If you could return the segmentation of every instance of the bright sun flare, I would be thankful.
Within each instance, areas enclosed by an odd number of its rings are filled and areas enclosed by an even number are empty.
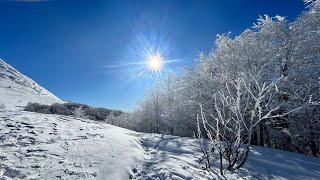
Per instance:
[[[147,59],[147,65],[149,69],[153,72],[158,72],[162,70],[163,60],[160,54],[158,53],[154,55],[150,55]]]

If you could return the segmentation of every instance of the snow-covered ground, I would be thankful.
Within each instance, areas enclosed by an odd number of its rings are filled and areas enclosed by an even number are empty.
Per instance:
[[[6,111],[1,111],[0,132],[0,178],[5,179],[15,178],[24,179],[106,179],[210,179],[223,177],[203,171],[197,158],[200,154],[197,141],[190,138],[184,138],[165,135],[140,133],[94,121],[58,115],[50,115],[19,111]],[[258,147],[253,147],[250,159],[244,168],[233,173],[227,173],[226,179],[320,179],[320,160],[315,158],[288,152]]]
[[[243,168],[232,173],[228,172],[224,177],[219,175],[217,167],[212,174],[202,170],[199,160],[200,151],[198,141],[190,138],[175,137],[167,135],[147,134],[142,134],[141,139],[142,145],[146,151],[147,157],[139,171],[140,172],[146,172],[147,176],[143,176],[143,179],[157,179],[155,178],[164,179],[168,178],[171,179],[245,179],[291,179],[305,179],[320,179],[320,159],[315,158],[299,154],[273,149],[254,146],[252,148],[248,162]]]
[[[1,154],[0,156],[4,177],[15,178],[13,177],[33,179],[128,179],[131,168],[137,166],[142,163],[144,156],[144,151],[142,147],[139,143],[139,139],[132,135],[134,132],[102,123],[94,122],[88,120],[56,115],[49,115],[18,111],[1,112],[0,131],[0,150]]]
[[[221,179],[320,179],[320,159],[283,151],[259,147],[253,147],[248,162],[243,168],[232,173],[227,173],[225,177],[217,175],[218,169],[211,174],[201,169],[198,157],[201,155],[197,141],[191,138],[186,138],[157,134],[140,133],[94,121],[72,117],[57,115],[41,114],[22,111],[22,107],[26,105],[29,101],[49,104],[62,101],[39,85],[33,86],[33,81],[17,72],[14,78],[8,78],[12,70],[8,70],[8,65],[1,61],[0,78],[0,179],[102,179],[111,180],[134,179]],[[21,79],[18,81],[26,83],[18,83],[15,79]]]

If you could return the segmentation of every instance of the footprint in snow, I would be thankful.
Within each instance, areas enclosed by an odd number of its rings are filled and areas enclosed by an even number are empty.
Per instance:
[[[16,127],[14,125],[10,124],[6,124],[7,127]]]
[[[20,136],[16,139],[18,140],[17,144],[21,146],[27,146],[36,144],[36,140],[34,138],[27,136]]]
[[[5,177],[17,179],[23,179],[27,177],[25,174],[21,173],[21,171],[20,170],[8,167],[4,167],[4,171],[3,176]]]
[[[35,127],[31,125],[26,125],[25,127],[30,129],[34,129]]]
[[[49,150],[39,149],[27,149],[27,153],[36,152],[44,152]]]
[[[31,124],[24,122],[19,122],[23,125],[31,125]]]

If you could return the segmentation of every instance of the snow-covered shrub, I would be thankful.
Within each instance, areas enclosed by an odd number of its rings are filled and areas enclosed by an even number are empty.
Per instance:
[[[54,114],[67,115],[71,115],[73,114],[72,111],[67,108],[68,107],[63,104],[55,103],[51,105],[50,108],[49,107],[51,113]]]
[[[25,111],[36,112],[50,114],[52,114],[50,110],[50,106],[46,105],[44,105],[37,103],[32,103],[30,101],[24,109]]]
[[[116,125],[120,126],[120,119],[116,117],[118,116],[118,115],[112,112],[107,116],[107,119],[106,117],[105,122],[112,125]]]
[[[283,117],[300,109],[301,108],[290,109],[289,111],[280,113],[277,111],[281,108],[281,104],[274,104],[274,99],[279,92],[276,85],[278,81],[274,81],[269,84],[264,83],[260,84],[252,75],[251,78],[239,78],[226,84],[224,89],[218,90],[217,93],[213,95],[214,107],[214,112],[210,114],[211,120],[207,119],[202,107],[197,118],[198,130],[196,138],[203,138],[199,120],[203,126],[205,137],[208,137],[211,142],[210,146],[207,150],[204,144],[200,145],[204,153],[204,157],[208,159],[206,162],[211,162],[211,160],[219,160],[220,168],[220,174],[223,175],[225,170],[237,169],[242,167],[248,159],[249,155],[250,146],[253,141],[253,134],[262,122],[270,122],[271,119]],[[206,167],[210,167],[210,163],[206,163]],[[222,165],[226,162],[226,166]]]
[[[51,114],[56,114],[70,116],[72,115],[77,117],[86,118],[93,120],[104,121],[111,112],[113,112],[120,115],[123,112],[114,110],[114,111],[108,109],[102,108],[94,108],[86,105],[74,103],[69,103],[61,104],[57,103],[50,105],[42,105],[38,103],[28,103],[28,105],[23,109],[26,111],[36,112],[40,113]]]
[[[81,106],[79,107],[78,107],[74,110],[73,115],[76,117],[81,118],[85,117],[85,114],[82,106]]]

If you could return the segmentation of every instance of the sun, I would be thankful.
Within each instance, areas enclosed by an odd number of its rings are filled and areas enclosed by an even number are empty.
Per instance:
[[[163,59],[160,53],[155,53],[157,54],[152,54],[148,56],[146,60],[147,62],[147,67],[153,72],[160,72],[162,70],[163,66]]]
[[[171,64],[175,63],[180,61],[182,59],[171,59],[171,55],[172,49],[169,45],[169,41],[162,37],[155,36],[152,34],[160,34],[158,33],[150,33],[150,35],[138,34],[137,33],[136,37],[131,46],[129,46],[129,54],[122,57],[124,59],[118,60],[122,63],[115,65],[105,66],[103,67],[110,68],[123,68],[123,71],[126,71],[126,73],[130,74],[131,78],[145,77],[150,79],[155,80],[164,76],[170,72],[174,72],[173,71]]]

